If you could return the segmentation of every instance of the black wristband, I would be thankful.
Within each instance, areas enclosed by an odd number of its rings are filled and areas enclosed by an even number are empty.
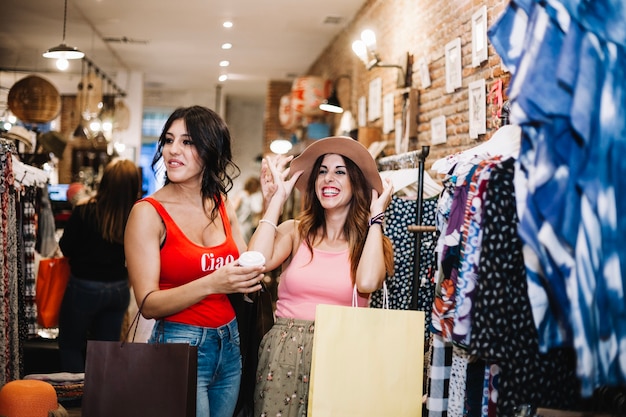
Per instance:
[[[368,223],[368,226],[373,226],[371,225],[377,224],[382,225],[384,218],[384,213],[379,213],[371,218]]]

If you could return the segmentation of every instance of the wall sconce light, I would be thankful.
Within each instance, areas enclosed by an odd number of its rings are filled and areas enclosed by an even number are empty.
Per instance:
[[[343,113],[344,109],[341,105],[337,93],[337,86],[340,79],[345,78],[351,79],[348,75],[341,75],[335,80],[330,96],[319,105],[319,108],[324,111],[332,113],[336,113],[338,114]]]
[[[399,65],[389,64],[383,63],[377,51],[376,35],[372,30],[366,29],[361,34],[361,39],[354,41],[352,45],[353,52],[359,57],[366,67],[368,71],[375,67],[390,68],[397,68],[400,72],[404,86],[405,87],[411,87],[412,83],[412,70],[413,56],[407,53],[407,70],[405,73],[405,68]]]
[[[371,70],[375,66],[380,63],[380,58],[377,53],[376,48],[376,37],[373,31],[369,29],[367,29],[361,32],[361,39],[353,42],[352,49],[357,56],[361,59],[368,70]]]
[[[67,0],[65,0],[62,43],[60,45],[53,47],[49,49],[43,53],[43,57],[52,59],[65,60],[76,59],[80,59],[84,57],[84,53],[76,48],[69,46],[65,44],[66,25],[67,17]]]

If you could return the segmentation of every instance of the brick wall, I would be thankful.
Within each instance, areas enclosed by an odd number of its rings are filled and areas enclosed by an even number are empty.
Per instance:
[[[477,67],[472,67],[472,15],[484,4],[487,8],[487,27],[491,26],[508,2],[501,0],[449,0],[445,1],[425,0],[369,0],[347,28],[332,41],[309,69],[308,75],[319,75],[333,80],[344,74],[350,75],[350,83],[343,79],[337,85],[339,98],[343,106],[357,116],[357,100],[364,95],[367,99],[370,81],[378,77],[382,79],[382,95],[397,91],[399,71],[395,68],[374,68],[368,71],[351,49],[352,42],[359,38],[363,29],[370,28],[376,33],[379,54],[383,63],[405,66],[408,53],[414,56],[412,83],[419,93],[417,137],[410,142],[409,150],[420,149],[422,145],[430,145],[431,131],[430,122],[435,116],[446,115],[447,143],[432,146],[426,164],[427,168],[437,159],[458,151],[475,146],[480,142],[487,140],[497,128],[496,120],[491,119],[492,106],[487,104],[487,133],[473,140],[469,136],[469,118],[468,83],[484,78],[486,86],[486,96],[496,80],[502,79],[505,92],[509,75],[502,70],[500,60],[492,46],[488,45],[488,60]],[[445,45],[457,37],[461,37],[462,63],[462,86],[451,93],[445,92]],[[417,63],[423,57],[428,65],[431,84],[427,89],[422,87]],[[397,94],[394,100],[394,118],[400,118],[402,106],[402,94]],[[328,114],[327,121],[333,125],[338,124],[341,116]],[[368,127],[382,127],[382,118],[368,123]],[[268,99],[268,113],[272,113],[277,106]],[[383,139],[393,141],[396,133],[383,134]]]
[[[280,122],[278,109],[279,109],[280,100],[282,96],[290,93],[292,85],[292,82],[278,81],[270,81],[268,85],[266,99],[266,111],[264,117],[264,123],[263,132],[264,143],[263,152],[264,154],[269,152],[269,144],[275,139],[281,137],[288,139],[290,135],[289,131],[283,128]]]

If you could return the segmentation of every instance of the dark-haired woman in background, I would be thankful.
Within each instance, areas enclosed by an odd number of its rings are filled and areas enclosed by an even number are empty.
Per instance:
[[[63,298],[59,319],[59,335],[58,339],[62,371],[80,373],[84,372],[85,360],[84,352],[88,339],[116,341],[121,339],[121,330],[130,299],[129,285],[123,244],[125,227],[131,208],[140,196],[141,188],[141,176],[138,168],[131,160],[115,159],[105,167],[96,194],[76,206],[72,212],[59,243],[63,255],[69,258],[71,276]]]

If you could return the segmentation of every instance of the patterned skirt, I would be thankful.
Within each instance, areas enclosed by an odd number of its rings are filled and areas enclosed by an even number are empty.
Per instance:
[[[314,325],[313,321],[282,318],[277,318],[275,323],[262,340],[259,349],[259,357],[254,400],[255,416],[260,417],[302,417],[307,415],[309,384],[313,343]]]

